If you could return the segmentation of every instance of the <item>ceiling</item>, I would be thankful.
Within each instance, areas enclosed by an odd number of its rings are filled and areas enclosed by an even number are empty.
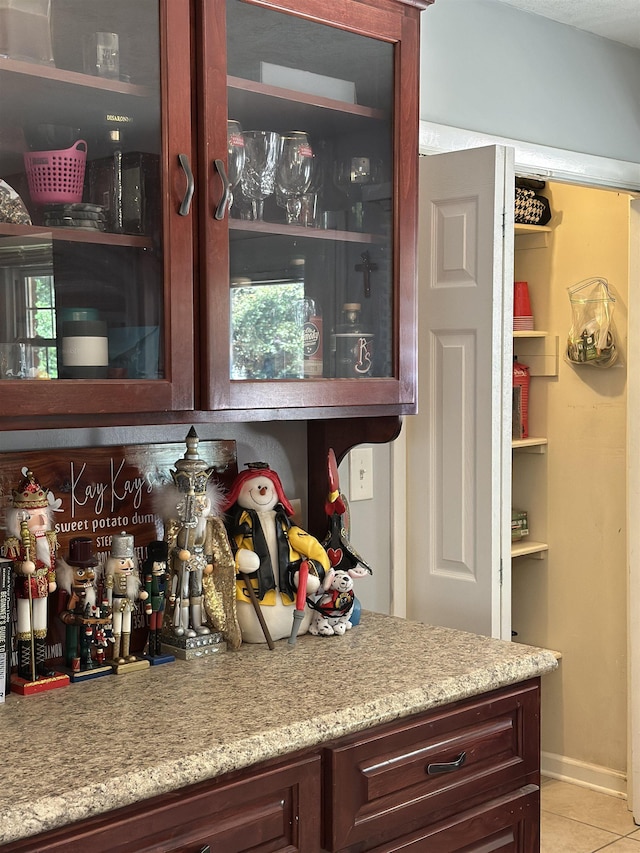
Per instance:
[[[499,0],[516,9],[540,15],[591,33],[640,49],[640,0]]]

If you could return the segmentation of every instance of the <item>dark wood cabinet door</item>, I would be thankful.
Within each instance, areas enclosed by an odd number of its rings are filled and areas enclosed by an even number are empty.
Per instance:
[[[374,3],[303,0],[231,0],[227,4],[200,0],[202,81],[198,111],[203,131],[199,139],[201,174],[206,177],[207,191],[201,197],[202,345],[201,408],[262,414],[269,419],[415,412],[417,172],[419,8],[427,4],[380,0]],[[283,165],[292,134],[303,134],[310,167],[308,183],[295,183]],[[275,171],[264,166],[256,179],[253,148],[257,136],[264,146],[266,135],[279,137]],[[223,203],[224,171],[232,185],[232,207]],[[312,213],[303,221],[290,206],[311,203]],[[315,349],[305,355],[305,328]],[[237,180],[239,149],[244,163]]]
[[[46,21],[12,8],[5,10],[1,26],[8,43],[0,58],[3,107],[0,119],[0,173],[16,194],[0,211],[0,386],[9,405],[3,408],[3,418],[21,417],[25,421],[60,415],[121,414],[123,423],[130,413],[193,409],[194,403],[193,240],[194,210],[187,210],[188,164],[193,162],[191,129],[190,0],[90,1],[56,0]],[[107,49],[95,42],[104,30],[112,41],[106,66]]]
[[[86,853],[199,853],[208,848],[211,852],[238,853],[316,853],[320,848],[320,757],[312,755],[253,774],[250,778],[204,783],[132,806],[9,846],[14,853]]]

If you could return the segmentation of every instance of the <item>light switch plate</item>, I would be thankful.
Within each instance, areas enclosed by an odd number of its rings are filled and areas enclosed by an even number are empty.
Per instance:
[[[356,501],[373,499],[373,459],[371,447],[359,447],[351,450],[349,465],[350,487],[349,492],[351,501]]]

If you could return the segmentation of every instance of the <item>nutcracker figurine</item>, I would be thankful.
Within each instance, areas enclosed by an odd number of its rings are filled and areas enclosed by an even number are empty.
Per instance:
[[[147,547],[147,557],[143,564],[143,584],[148,597],[145,602],[145,612],[147,616],[149,628],[148,647],[148,654],[153,663],[162,654],[161,643],[161,633],[163,624],[168,575],[167,565],[168,557],[168,544],[163,541],[152,541]],[[172,661],[174,656],[168,656]]]
[[[58,545],[53,523],[54,502],[52,493],[40,485],[32,471],[23,470],[24,478],[18,488],[12,491],[12,506],[6,509],[6,522],[9,535],[4,544],[4,554],[13,560],[17,609],[17,631],[18,677],[26,682],[35,682],[41,679],[49,679],[57,675],[46,666],[46,641],[48,625],[48,597],[56,588],[55,558]]]
[[[107,559],[105,569],[105,585],[108,603],[112,611],[114,642],[113,663],[119,665],[130,663],[141,663],[148,667],[148,662],[140,660],[136,655],[130,652],[130,645],[132,622],[132,614],[138,599],[145,601],[149,594],[142,588],[138,570],[138,563],[134,551],[134,537],[124,531],[112,537],[110,556]]]
[[[58,559],[57,574],[61,589],[67,593],[67,599],[59,618],[65,625],[65,664],[73,681],[112,673],[111,667],[104,664],[105,650],[113,640],[110,608],[105,600],[98,606],[97,597],[96,568],[99,559],[93,554],[92,540],[88,537],[74,537],[69,544],[68,557]],[[95,648],[95,659],[92,653]]]
[[[223,497],[218,486],[210,480],[213,470],[198,454],[199,439],[193,426],[186,438],[187,451],[170,472],[174,485],[166,489],[159,499],[158,510],[165,520],[165,537],[168,547],[169,582],[168,599],[164,620],[164,637],[173,650],[184,648],[186,658],[192,644],[207,653],[208,646],[214,642],[209,624],[224,637],[228,646],[235,649],[242,643],[235,608],[235,575],[234,560],[223,522],[218,514]]]

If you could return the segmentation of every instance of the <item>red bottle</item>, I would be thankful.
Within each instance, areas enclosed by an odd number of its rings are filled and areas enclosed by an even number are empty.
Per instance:
[[[514,437],[521,438],[527,438],[529,434],[528,429],[528,409],[529,395],[530,375],[528,366],[517,361],[517,356],[514,356],[513,373],[514,405],[514,427],[518,418],[520,427],[514,430]]]

